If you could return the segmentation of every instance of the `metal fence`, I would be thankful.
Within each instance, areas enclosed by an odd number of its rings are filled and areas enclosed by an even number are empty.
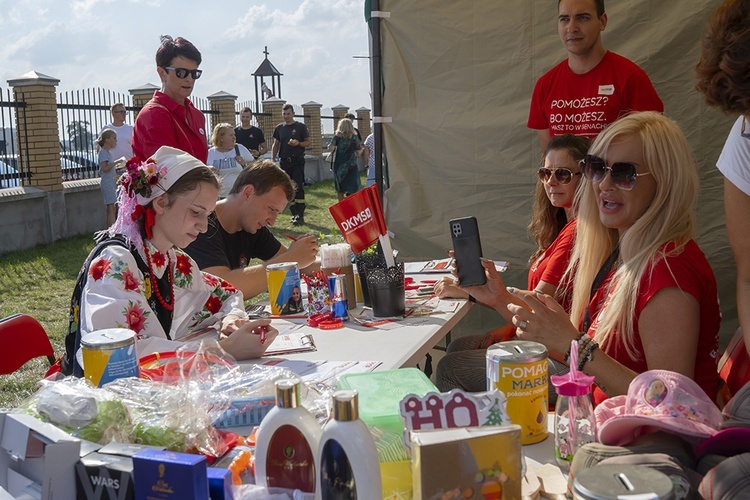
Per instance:
[[[0,89],[0,188],[18,187],[29,184],[30,173],[22,158],[28,158],[28,141],[25,136],[22,142],[25,150],[19,151],[19,141],[17,135],[16,117],[18,116],[17,110],[27,107],[23,93],[19,93],[15,98],[10,89]],[[19,156],[19,152],[25,153]]]
[[[116,103],[123,103],[128,111],[125,122],[132,123],[135,114],[130,95],[99,88],[64,92],[57,95],[57,101],[59,132],[61,152],[61,164],[64,181],[98,177],[98,154],[95,141],[103,127],[111,122],[110,107]]]
[[[98,149],[95,142],[104,126],[111,123],[110,107],[116,103],[124,103],[127,112],[125,122],[133,124],[139,109],[134,107],[130,95],[99,88],[94,88],[63,93],[59,94],[57,100],[59,132],[61,151],[61,163],[64,181],[98,177]],[[211,120],[208,116],[219,112],[211,110],[209,101],[205,98],[191,97],[191,101],[206,117],[207,123]]]

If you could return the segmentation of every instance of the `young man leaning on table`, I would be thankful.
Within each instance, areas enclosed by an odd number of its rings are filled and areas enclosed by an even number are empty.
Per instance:
[[[266,265],[281,262],[297,262],[302,270],[309,273],[320,267],[316,259],[318,244],[316,237],[310,235],[300,237],[287,248],[275,238],[268,227],[274,225],[277,217],[294,197],[296,186],[289,176],[272,161],[265,160],[256,163],[240,173],[226,198],[217,202],[214,212],[209,216],[208,229],[184,250],[197,262],[201,270],[222,277],[241,290],[246,299],[257,295],[267,290]],[[263,260],[263,264],[247,266],[252,258]]]

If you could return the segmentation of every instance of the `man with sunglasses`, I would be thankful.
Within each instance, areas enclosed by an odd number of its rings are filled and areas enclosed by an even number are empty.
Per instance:
[[[156,91],[153,97],[138,114],[135,122],[133,136],[133,153],[140,158],[146,159],[153,155],[159,147],[166,145],[183,150],[204,163],[207,162],[208,153],[207,136],[205,128],[205,116],[192,103],[188,97],[192,93],[195,82],[201,75],[202,71],[197,69],[202,59],[200,52],[192,43],[181,37],[174,39],[167,35],[163,35],[156,56],[157,72],[161,81],[161,89]]]
[[[541,77],[537,82],[533,93],[527,126],[537,131],[542,152],[551,136],[568,133],[585,136],[593,139],[609,124],[630,111],[654,111],[663,112],[663,104],[646,73],[633,62],[604,48],[601,37],[608,21],[604,6],[604,0],[558,0],[558,32],[562,42],[568,53],[568,57]]]
[[[112,123],[105,125],[102,130],[110,129],[115,131],[117,135],[117,144],[111,148],[110,153],[114,161],[123,157],[130,159],[133,155],[132,144],[133,130],[133,126],[125,123],[125,120],[127,112],[124,104],[119,102],[112,105],[110,109],[112,119]]]

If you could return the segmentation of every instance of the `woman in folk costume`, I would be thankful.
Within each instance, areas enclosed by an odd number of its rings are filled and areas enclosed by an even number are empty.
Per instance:
[[[210,326],[217,327],[220,347],[237,359],[260,357],[278,332],[270,326],[268,320],[249,321],[243,307],[243,295],[229,283],[212,275],[201,272],[195,262],[181,250],[207,229],[207,220],[217,201],[219,182],[209,167],[185,152],[163,145],[146,162],[131,158],[118,186],[118,217],[86,259],[72,297],[65,356],[62,362],[63,373],[83,375],[75,356],[82,335],[97,330],[116,327],[128,328],[135,331],[138,339],[154,337],[175,341],[193,340],[192,333]],[[262,344],[259,333],[266,329],[268,342]]]

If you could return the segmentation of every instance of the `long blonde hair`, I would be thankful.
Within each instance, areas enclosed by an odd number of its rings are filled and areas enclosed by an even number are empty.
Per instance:
[[[354,134],[354,129],[353,124],[351,120],[347,118],[344,118],[339,121],[335,134],[346,139],[350,139]]]
[[[602,309],[594,340],[605,346],[617,329],[623,337],[627,352],[634,359],[634,312],[642,278],[655,262],[665,257],[665,244],[672,241],[676,244],[669,254],[678,254],[694,236],[695,207],[699,186],[697,170],[686,138],[676,123],[656,112],[640,112],[628,115],[614,122],[597,137],[590,150],[592,155],[605,157],[610,143],[623,138],[637,138],[642,144],[644,160],[656,182],[656,191],[651,204],[640,218],[629,228],[619,242],[617,230],[604,227],[599,218],[598,199],[591,181],[584,178],[579,192],[577,236],[569,265],[564,278],[573,281],[573,295],[571,319],[575,325],[580,323],[589,304],[591,288],[598,271],[619,243],[621,261],[611,281],[614,290],[606,307]]]

